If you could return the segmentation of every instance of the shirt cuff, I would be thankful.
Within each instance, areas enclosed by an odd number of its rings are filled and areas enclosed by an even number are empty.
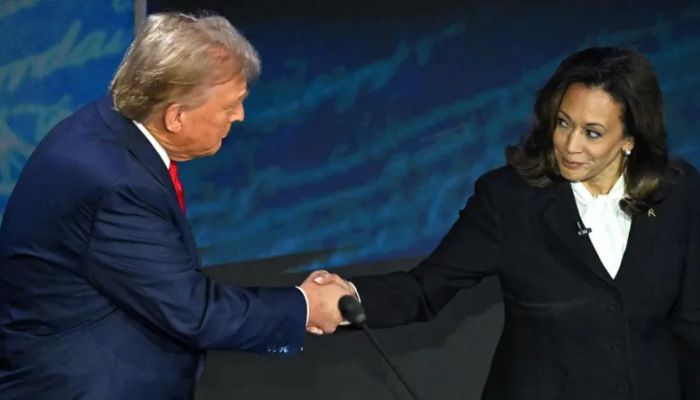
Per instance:
[[[309,302],[306,294],[304,290],[299,286],[295,286],[302,294],[304,298],[306,306],[306,321],[305,326],[308,326],[309,318]],[[354,291],[354,287],[353,285],[353,289]]]
[[[346,282],[351,289],[352,293],[353,296],[361,303],[362,301],[360,296],[355,285],[350,281],[345,280],[347,281]]]

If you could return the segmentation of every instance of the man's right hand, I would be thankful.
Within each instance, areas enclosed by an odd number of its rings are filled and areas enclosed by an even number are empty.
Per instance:
[[[307,331],[314,334],[333,333],[342,320],[342,317],[338,308],[338,302],[341,297],[345,295],[352,295],[351,290],[342,278],[334,274],[321,270],[311,273],[300,286],[306,295],[309,308],[309,313],[307,327]]]

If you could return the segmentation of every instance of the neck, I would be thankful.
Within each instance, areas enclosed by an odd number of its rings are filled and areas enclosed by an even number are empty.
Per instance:
[[[168,155],[169,158],[173,161],[183,161],[182,157],[178,157],[177,151],[174,151],[174,147],[172,143],[169,139],[172,134],[167,131],[162,125],[152,120],[147,120],[142,123],[160,145],[161,145]]]
[[[583,182],[582,183],[587,190],[593,195],[602,195],[610,193],[611,190],[622,174],[622,171],[620,171],[616,174],[611,176],[599,176],[588,180]]]
[[[594,195],[599,195],[608,194],[623,172],[625,165],[625,161],[621,155],[616,158],[606,168],[597,175],[587,180],[582,182],[589,192]]]

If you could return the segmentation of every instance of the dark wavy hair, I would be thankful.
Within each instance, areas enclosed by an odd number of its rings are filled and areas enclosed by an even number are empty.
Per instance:
[[[540,187],[548,186],[552,181],[562,179],[554,154],[553,137],[557,115],[563,95],[572,84],[577,83],[603,90],[622,106],[624,135],[634,137],[634,150],[625,160],[624,176],[626,187],[626,196],[620,203],[621,209],[630,216],[646,212],[650,209],[668,162],[668,156],[662,94],[653,68],[647,59],[638,52],[624,48],[603,47],[580,50],[563,60],[549,81],[538,91],[534,108],[535,118],[530,134],[519,144],[507,146],[505,152],[508,164],[531,186]]]

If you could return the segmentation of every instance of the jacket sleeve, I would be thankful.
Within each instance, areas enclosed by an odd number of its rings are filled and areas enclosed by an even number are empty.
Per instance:
[[[215,282],[198,272],[199,260],[186,246],[181,228],[177,227],[170,212],[168,192],[159,187],[120,183],[105,192],[96,213],[86,256],[87,269],[92,283],[119,308],[144,324],[195,349],[219,349],[288,354],[296,353],[301,350],[305,328],[306,306],[302,293],[295,288],[242,288]]]
[[[483,176],[476,182],[474,194],[461,211],[458,219],[433,252],[416,267],[407,272],[402,271],[380,276],[371,276],[352,278],[365,309],[368,325],[376,327],[384,327],[432,319],[457,293],[461,289],[474,286],[487,276],[495,273],[499,260],[498,250],[501,238],[501,225],[499,215],[494,207],[494,198],[491,185]]]
[[[688,202],[692,211],[689,236],[684,268],[684,275],[681,281],[680,291],[671,315],[671,325],[674,336],[681,377],[680,377],[685,400],[700,399],[700,202],[697,197],[700,192],[700,178],[694,168],[690,175],[691,180],[690,189],[686,194]]]

